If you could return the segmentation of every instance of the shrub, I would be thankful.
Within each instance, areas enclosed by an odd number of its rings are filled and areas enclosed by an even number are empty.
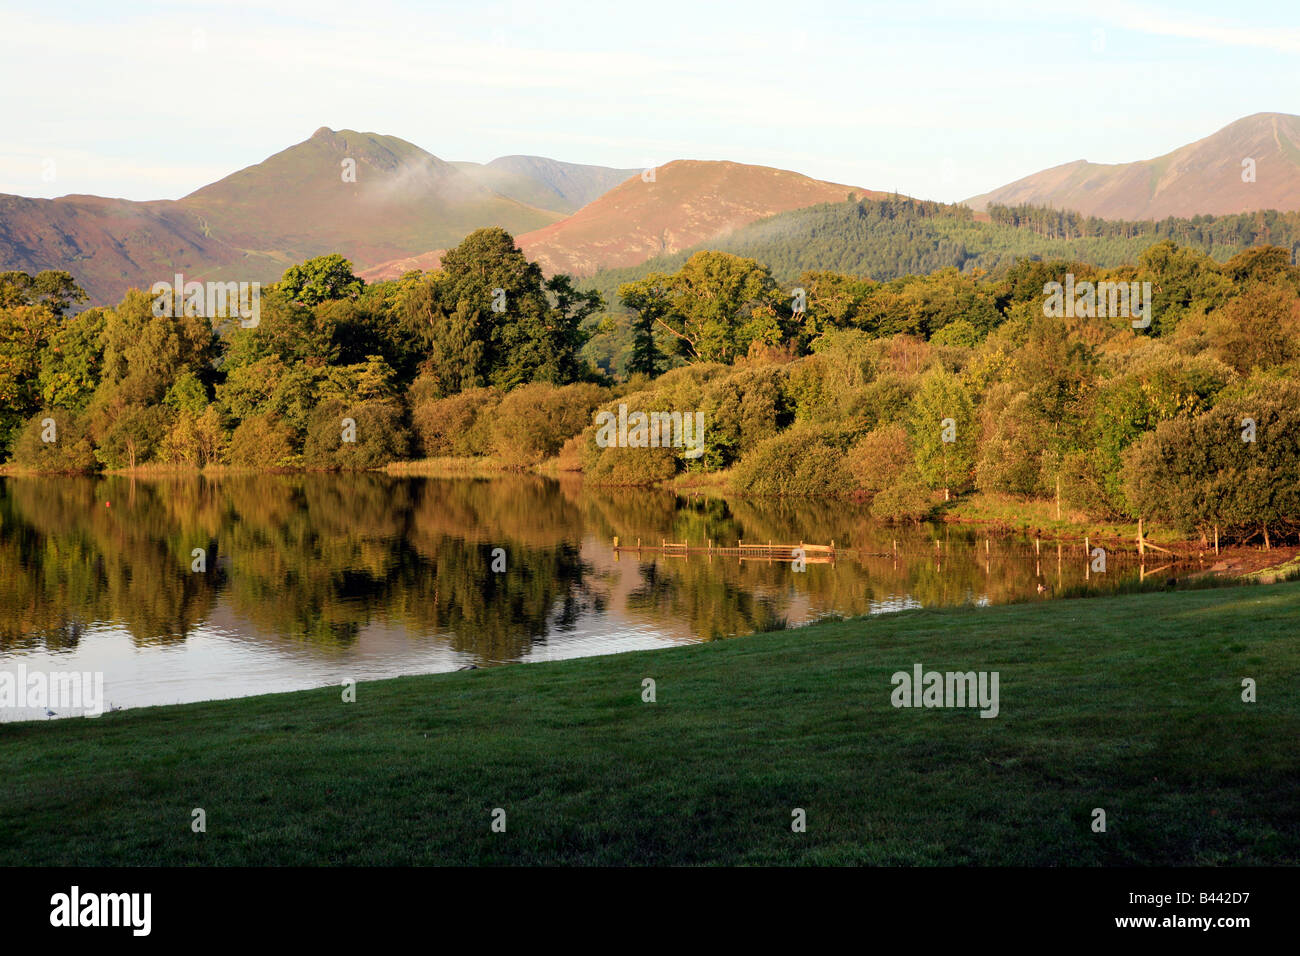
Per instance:
[[[491,414],[490,428],[494,453],[504,466],[527,467],[557,455],[566,441],[581,432],[592,420],[592,411],[606,395],[605,390],[596,384],[581,383],[559,387],[544,383],[534,383],[514,390],[507,394]]]
[[[95,470],[97,463],[92,445],[86,434],[81,418],[61,410],[48,410],[37,413],[19,431],[13,445],[13,462],[21,467],[45,473],[80,473]],[[46,442],[44,436],[53,435],[56,441]],[[53,432],[49,431],[49,419],[53,420]]]
[[[581,444],[582,469],[585,480],[597,485],[619,485],[638,486],[651,485],[672,477],[677,472],[677,454],[674,448],[647,448],[601,447],[595,441],[596,430],[594,426],[587,429],[578,440]]]
[[[796,426],[764,441],[742,458],[733,473],[731,484],[736,492],[764,496],[817,496],[846,497],[853,491],[853,481],[845,462],[846,435],[836,430],[809,426]]]
[[[929,514],[932,508],[930,494],[924,487],[919,475],[908,473],[899,482],[884,489],[876,495],[871,504],[871,514],[878,519],[897,522],[921,520]]]
[[[463,456],[482,456],[492,452],[491,430],[491,413],[501,400],[501,392],[491,388],[474,388],[443,398],[427,398],[413,405],[412,420],[417,455],[424,457]],[[412,397],[416,394],[413,386]]]
[[[312,416],[303,448],[304,462],[311,466],[333,468],[358,469],[375,468],[406,457],[409,451],[410,437],[402,418],[402,408],[394,401],[372,400],[352,405],[337,401],[328,402],[319,407]],[[345,426],[351,440],[345,442]],[[345,420],[351,420],[351,427],[344,425]]]
[[[941,328],[932,335],[930,342],[936,346],[951,346],[967,348],[973,348],[981,342],[984,336],[972,323],[965,319],[956,319]]]
[[[896,484],[913,464],[913,457],[907,432],[901,425],[887,425],[873,430],[853,445],[848,454],[846,464],[856,488],[875,495]]]
[[[728,466],[763,440],[774,435],[791,422],[793,416],[783,388],[783,377],[780,367],[769,366],[758,370],[740,370],[730,376],[713,380],[706,389],[702,410],[705,416],[707,441],[703,459],[705,466],[710,470]]]
[[[285,467],[296,463],[293,430],[275,415],[256,415],[245,419],[234,431],[230,440],[228,458],[232,465],[244,467]]]

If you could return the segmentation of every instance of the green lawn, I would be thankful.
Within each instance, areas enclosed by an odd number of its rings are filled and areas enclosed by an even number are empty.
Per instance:
[[[1296,864],[1300,851],[1300,583],[971,609],[923,611],[832,623],[690,647],[361,684],[356,703],[344,704],[337,689],[108,714],[100,718],[0,725],[0,864],[706,864]],[[1001,716],[982,720],[974,710],[892,708],[890,675],[918,663],[937,670],[998,670]],[[1247,675],[1258,681],[1258,703],[1242,703],[1240,682]],[[194,807],[206,809],[207,833],[190,832]],[[807,833],[790,831],[795,806],[807,810]],[[641,702],[644,677],[657,681],[657,703]],[[1107,833],[1091,832],[1094,807],[1107,811]],[[506,809],[506,833],[490,832],[491,812]]]

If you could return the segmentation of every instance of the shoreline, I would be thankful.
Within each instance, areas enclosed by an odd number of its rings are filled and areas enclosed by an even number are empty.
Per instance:
[[[1020,499],[975,492],[948,502],[936,502],[930,517],[914,524],[937,523],[980,529],[992,535],[1035,535],[1047,546],[1088,543],[1104,546],[1110,551],[1137,552],[1138,523],[1121,519],[1091,518],[1074,510],[1058,520],[1052,513],[1057,505],[1052,499]],[[1289,572],[1300,558],[1300,544],[1293,545],[1280,541],[1268,549],[1241,543],[1223,543],[1218,554],[1208,542],[1165,532],[1158,526],[1143,528],[1144,542],[1158,552],[1149,559],[1158,564],[1161,551],[1175,551],[1177,564],[1197,561],[1211,565],[1204,573],[1260,574]],[[555,457],[528,468],[511,468],[490,457],[463,456],[393,462],[378,468],[354,469],[359,473],[383,473],[394,477],[457,478],[487,479],[531,475],[555,480],[588,483],[582,472],[563,468]],[[163,478],[196,476],[211,477],[259,475],[338,474],[349,470],[296,467],[264,468],[223,465],[152,465],[98,472],[43,472],[0,464],[0,478],[89,477]],[[670,492],[684,497],[763,500],[763,496],[751,496],[730,488],[731,469],[708,473],[686,472],[652,485],[623,486],[590,482],[596,488]],[[820,497],[808,500],[834,501],[838,499]]]

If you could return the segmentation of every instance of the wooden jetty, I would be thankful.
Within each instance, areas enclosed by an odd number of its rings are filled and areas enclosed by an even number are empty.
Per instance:
[[[696,554],[738,557],[742,560],[793,561],[800,549],[807,563],[834,563],[839,556],[857,559],[931,556],[938,560],[953,556],[952,543],[946,539],[933,541],[934,548],[901,547],[895,538],[889,551],[864,548],[838,547],[833,539],[829,545],[802,542],[795,544],[738,541],[736,545],[720,545],[709,539],[704,545],[669,541],[662,538],[657,545],[637,538],[634,544],[626,544],[616,535],[613,539],[614,553],[659,554],[668,557],[689,557]],[[1149,542],[1139,521],[1139,534],[1131,551],[1111,541],[1104,547],[1108,561],[1124,562],[1135,559],[1144,564],[1148,550],[1162,552],[1162,560],[1175,564],[1200,560],[1205,554],[1180,554]],[[1041,557],[1044,543],[1054,544],[1059,561],[1063,546],[1062,541],[1045,542],[1037,536],[1028,544],[1018,546],[1004,544],[998,549],[991,548],[991,536],[985,536],[984,542],[973,540],[974,553],[982,552],[986,561],[995,557]],[[1094,543],[1089,535],[1081,542],[1071,542],[1070,549],[1081,548],[1084,559],[1091,560]]]
[[[656,553],[671,557],[687,557],[692,554],[734,556],[742,560],[793,561],[799,556],[796,552],[802,552],[803,559],[808,563],[834,563],[837,552],[834,540],[828,546],[801,542],[797,544],[758,543],[739,541],[735,546],[717,545],[711,539],[704,545],[691,545],[686,542],[670,542],[662,538],[659,545],[643,544],[639,538],[635,545],[621,544],[617,535],[613,540],[614,552]]]

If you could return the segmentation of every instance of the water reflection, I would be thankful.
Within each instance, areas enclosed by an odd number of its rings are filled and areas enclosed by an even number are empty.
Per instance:
[[[935,526],[900,529],[874,523],[860,507],[804,501],[724,500],[628,489],[600,489],[532,476],[489,480],[400,478],[365,474],[0,479],[0,667],[21,658],[31,666],[106,669],[110,700],[128,705],[221,697],[456,667],[584,655],[746,634],[838,613],[846,616],[920,606],[1006,602],[1035,595],[1041,582],[1057,591],[1086,582],[1082,546],[1068,554],[1013,538],[990,543],[977,531]],[[834,542],[855,552],[796,574],[788,563],[704,554],[614,553],[613,537],[625,542]],[[1127,576],[1120,566],[1087,584],[1112,588]],[[200,548],[207,570],[190,570]]]

